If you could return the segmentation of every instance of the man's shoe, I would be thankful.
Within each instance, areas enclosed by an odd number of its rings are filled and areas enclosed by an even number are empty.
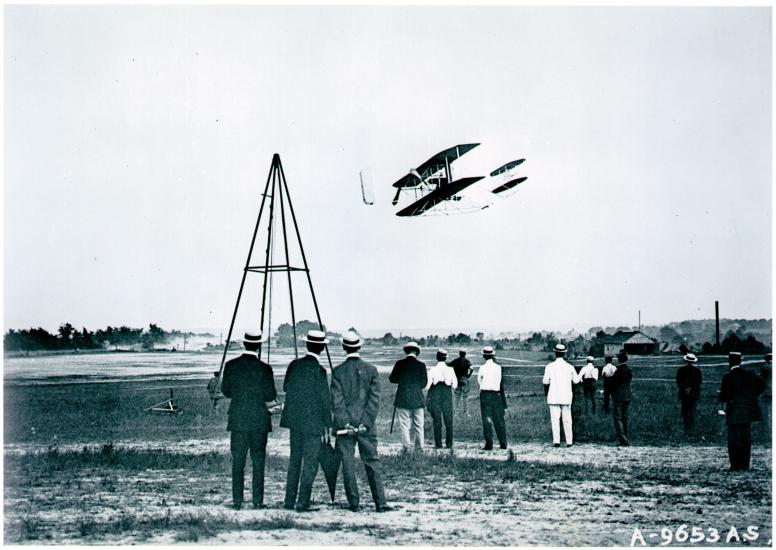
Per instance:
[[[360,508],[358,504],[354,504],[356,505],[349,505],[348,508],[351,512],[359,512]]]
[[[560,444],[558,443],[553,443],[553,447],[558,448],[556,447],[560,447]]]
[[[319,508],[308,505],[309,506],[296,506],[295,511],[301,513],[310,512],[319,510]]]
[[[394,510],[395,512],[396,508],[386,505],[378,505],[380,506],[376,506],[376,512],[381,513],[389,512]]]
[[[489,451],[493,450],[493,449],[492,445],[486,445],[480,449],[484,451]]]
[[[242,503],[233,503],[232,506],[233,509],[236,510],[240,510],[242,506]]]
[[[502,444],[501,446],[500,444],[500,449],[505,450],[508,448],[506,444]]]
[[[254,509],[266,509],[268,506],[266,504],[260,503],[254,503],[253,506]]]
[[[283,509],[293,511],[295,508],[296,507],[292,504],[283,503]]]
[[[567,443],[566,446],[566,448],[572,447],[573,445],[573,443]]]

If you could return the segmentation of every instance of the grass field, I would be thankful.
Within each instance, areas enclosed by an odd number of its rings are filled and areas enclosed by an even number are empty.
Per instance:
[[[389,434],[394,388],[381,374],[382,400],[377,429],[382,451],[388,501],[400,508],[394,512],[353,514],[341,508],[345,501],[339,486],[336,506],[331,506],[321,477],[316,481],[314,498],[323,506],[313,514],[290,514],[280,509],[287,462],[287,431],[276,427],[270,437],[266,495],[270,510],[230,510],[230,462],[225,414],[212,415],[203,380],[177,379],[90,383],[26,384],[19,380],[4,385],[5,487],[5,543],[165,543],[184,542],[281,544],[590,545],[629,545],[635,528],[656,535],[646,543],[656,545],[683,525],[727,534],[732,527],[758,526],[760,537],[749,544],[767,545],[771,531],[771,439],[762,422],[752,426],[755,443],[752,472],[727,473],[724,419],[717,415],[716,391],[725,368],[723,358],[705,359],[703,397],[699,411],[697,439],[689,442],[683,438],[673,377],[679,362],[674,358],[635,359],[631,432],[634,447],[614,448],[611,419],[599,412],[587,420],[592,442],[566,450],[551,448],[549,418],[540,378],[545,354],[504,353],[504,361],[509,401],[507,423],[510,452],[482,452],[478,399],[470,400],[470,416],[456,414],[454,453],[430,451],[416,457],[398,454],[398,433]],[[144,408],[167,397],[170,386],[183,413],[176,416],[152,416]],[[369,503],[367,483],[361,478],[362,504]],[[427,417],[427,445],[432,435]]]

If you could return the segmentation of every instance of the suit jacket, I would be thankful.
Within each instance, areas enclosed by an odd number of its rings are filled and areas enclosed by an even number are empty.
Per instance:
[[[765,389],[765,383],[761,377],[754,373],[738,367],[733,369],[723,377],[720,390],[720,400],[726,404],[726,419],[727,425],[744,424],[763,419],[759,406],[758,397]]]
[[[261,361],[253,354],[244,354],[227,362],[225,366],[221,390],[224,396],[231,398],[228,414],[227,431],[252,431],[256,430],[267,433],[271,431],[271,416],[264,403],[276,399],[276,392],[273,373],[269,365]]]
[[[331,393],[335,427],[341,428],[349,423],[356,428],[361,424],[368,428],[369,432],[373,432],[375,421],[379,406],[380,392],[380,387],[377,369],[359,358],[347,358],[345,362],[334,368],[332,374]]]
[[[286,372],[283,386],[286,394],[280,426],[308,434],[321,435],[327,427],[331,427],[331,397],[327,379],[326,372],[315,357],[307,355],[299,359],[293,360],[289,365]]]
[[[626,364],[617,365],[615,372],[610,379],[610,395],[612,400],[616,402],[630,402],[632,397],[631,389],[632,371],[626,362]]]
[[[676,377],[676,382],[680,400],[696,400],[700,398],[700,394],[702,381],[702,374],[700,368],[694,366],[689,364],[686,364],[677,370]]]
[[[389,377],[390,382],[398,384],[395,400],[395,406],[398,408],[411,409],[423,408],[425,404],[423,390],[427,383],[427,373],[425,364],[412,355],[408,356],[396,362],[394,367]]]

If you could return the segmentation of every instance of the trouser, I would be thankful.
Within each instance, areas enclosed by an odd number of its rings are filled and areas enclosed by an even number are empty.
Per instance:
[[[248,451],[250,451],[252,466],[252,501],[255,506],[263,504],[266,447],[268,433],[259,431],[231,431],[230,447],[232,458],[232,489],[233,503],[240,506],[243,502],[244,486],[244,473]]]
[[[359,494],[356,477],[355,466],[355,446],[358,444],[360,458],[364,466],[371,492],[376,508],[384,506],[386,502],[377,448],[377,437],[370,433],[353,435],[338,436],[336,442],[336,449],[341,453],[344,487],[349,506],[359,506]]]
[[[763,419],[766,423],[768,433],[771,433],[772,420],[771,418],[772,398],[770,394],[763,394],[760,398],[761,409],[762,413]]]
[[[609,415],[610,409],[610,381],[608,378],[604,378],[603,385],[604,395],[603,399],[604,403],[604,413]]]
[[[319,464],[319,456],[321,444],[321,435],[303,433],[297,430],[290,430],[290,454],[284,505],[287,509],[295,506],[299,508],[305,508],[309,506],[313,483],[316,476]]]
[[[751,450],[751,423],[736,424],[728,425],[728,448],[731,470],[748,470],[750,466]]]
[[[467,379],[458,379],[458,386],[455,390],[455,410],[461,410],[465,413],[468,413],[468,397],[470,389]]]
[[[452,392],[451,388],[442,384],[433,386],[429,391],[428,396],[428,406],[433,422],[433,431],[435,447],[442,448],[441,435],[442,437],[442,422],[444,422],[446,433],[446,438],[445,443],[447,448],[451,448],[453,443],[453,421],[452,398]]]
[[[683,422],[684,431],[687,435],[691,435],[693,433],[698,400],[696,399],[681,399],[681,415]]]
[[[405,450],[414,450],[415,447],[422,449],[424,446],[424,408],[409,409],[401,408],[396,408],[397,417],[398,419],[402,445]]]
[[[585,407],[587,410],[587,406],[588,400],[591,405],[593,414],[596,410],[595,394],[596,382],[593,378],[583,380],[583,386],[585,402]]]
[[[560,422],[562,416],[563,424],[563,428],[566,441],[566,444],[570,445],[573,444],[573,426],[570,405],[549,404],[553,444],[560,444]]]
[[[628,411],[630,403],[629,401],[615,401],[613,403],[613,421],[616,433],[618,443],[625,445],[629,445],[628,432]]]
[[[504,416],[504,404],[500,393],[496,391],[480,391],[480,404],[484,438],[486,448],[492,448],[493,444],[492,431],[494,427],[501,447],[506,449],[507,443]]]

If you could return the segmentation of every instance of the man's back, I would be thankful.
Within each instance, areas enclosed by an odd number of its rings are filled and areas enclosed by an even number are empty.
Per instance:
[[[398,385],[395,401],[395,406],[399,408],[410,409],[422,408],[424,405],[424,400],[422,391],[425,387],[427,383],[427,373],[425,364],[412,355],[408,356],[397,361],[389,377],[389,381]]]
[[[454,370],[457,377],[459,381],[467,378],[472,374],[471,362],[464,357],[459,357],[451,361],[450,365]]]
[[[611,378],[611,396],[614,402],[629,402],[632,398],[631,388],[632,372],[630,368],[626,363],[618,365],[614,374]]]
[[[271,431],[270,415],[266,408],[265,402],[273,401],[276,397],[276,392],[271,367],[251,354],[244,354],[227,362],[225,366],[221,388],[223,395],[231,399],[227,429],[229,431]]]
[[[309,355],[292,361],[287,369],[284,381],[284,388],[286,395],[280,426],[306,433],[322,433],[324,428],[330,426],[331,400],[327,380],[326,372],[314,357]]]
[[[362,424],[372,431],[379,406],[379,380],[377,370],[374,366],[356,357],[352,357],[333,369],[331,386],[334,417],[336,427],[342,427],[349,423],[355,427]]]
[[[581,380],[573,366],[560,357],[547,365],[544,372],[543,383],[550,386],[547,395],[547,403],[551,405],[558,404],[569,405],[572,401],[572,384]]]
[[[762,419],[758,401],[758,396],[765,390],[765,383],[759,376],[740,367],[733,369],[723,377],[720,389],[720,400],[726,404],[726,416],[727,424],[746,423]]]
[[[702,381],[702,374],[699,368],[686,364],[677,370],[676,381],[679,392],[679,399],[699,399]]]

